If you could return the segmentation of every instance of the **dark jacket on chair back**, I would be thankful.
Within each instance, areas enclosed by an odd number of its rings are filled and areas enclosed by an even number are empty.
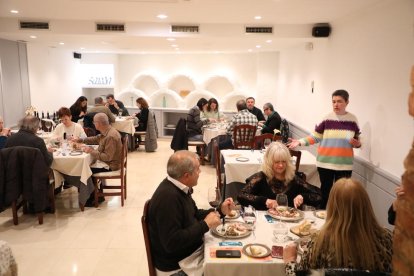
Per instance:
[[[42,212],[47,206],[48,199],[47,201],[49,183],[48,178],[49,167],[45,162],[42,154],[39,149],[30,147],[17,146],[0,150],[0,171],[0,210],[10,205],[12,201],[18,199],[20,195],[30,203],[32,203],[35,212]]]
[[[182,150],[188,150],[188,137],[186,123],[186,119],[182,118],[180,118],[176,126],[173,137],[170,147],[175,151]]]

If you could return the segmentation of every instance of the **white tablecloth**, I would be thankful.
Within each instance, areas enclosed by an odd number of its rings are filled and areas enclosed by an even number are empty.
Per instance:
[[[92,174],[90,167],[91,162],[92,162],[90,154],[86,153],[83,153],[80,155],[73,156],[69,154],[63,155],[60,150],[55,152],[54,153],[54,159],[51,166],[53,170],[55,179],[55,187],[59,187],[64,179],[61,173],[71,176],[80,176],[80,180],[83,184],[87,185],[87,180]]]
[[[205,239],[205,245],[204,276],[227,275],[247,276],[256,275],[264,276],[285,275],[285,266],[282,259],[271,258],[271,257],[259,259],[248,257],[242,253],[242,257],[233,259],[225,258],[215,258],[211,252],[213,252],[217,249],[224,249],[227,247],[219,246],[219,242],[225,241],[223,239],[212,235],[211,232],[207,232],[204,237]],[[266,211],[258,211],[257,216],[256,229],[254,233],[247,237],[239,240],[225,240],[228,241],[238,241],[242,242],[242,247],[237,247],[233,246],[229,249],[241,249],[246,245],[252,243],[258,243],[263,244],[269,247],[270,250],[273,245],[280,245],[284,246],[291,242],[281,243],[276,243],[273,236],[273,227],[274,223],[269,223],[265,217]],[[318,229],[323,225],[325,221],[315,217],[311,211],[306,211],[304,217],[315,220],[314,227]],[[303,221],[297,222],[286,222],[289,228],[299,224]],[[300,238],[289,231],[289,235],[294,239]],[[238,220],[243,221],[240,217]]]
[[[238,182],[245,183],[246,178],[250,177],[253,174],[260,171],[263,160],[264,155],[261,151],[257,150],[253,151],[249,150],[221,150],[221,153],[224,159],[225,164],[224,164],[226,179],[226,183]],[[309,151],[305,150],[301,150],[302,154],[300,164],[300,171],[305,173],[307,176],[307,182],[308,182],[316,186],[320,186],[317,172],[316,163],[316,157],[312,155]],[[245,157],[250,160],[243,162],[236,159],[240,157]]]
[[[115,129],[121,132],[127,133],[133,135],[135,132],[134,119],[129,117],[120,117],[122,118],[116,117],[116,120],[112,125]]]
[[[208,145],[211,141],[214,138],[220,135],[224,135],[226,134],[226,130],[225,126],[223,127],[207,127],[203,128],[203,141]]]

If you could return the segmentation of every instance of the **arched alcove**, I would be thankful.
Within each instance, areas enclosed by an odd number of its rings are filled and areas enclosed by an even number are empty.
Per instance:
[[[168,82],[168,86],[167,84],[168,89],[174,91],[182,98],[184,98],[188,96],[189,92],[195,90],[196,88],[195,83],[191,77],[184,75],[174,75]]]
[[[196,91],[191,91],[185,100],[185,107],[190,108],[196,105],[199,99],[204,97],[207,101],[208,100],[211,98],[217,98],[215,95],[208,91],[204,90],[194,90]]]
[[[211,76],[205,83],[204,88],[214,94],[218,98],[222,98],[229,94],[230,93],[235,90],[235,85],[227,78],[223,76]]]
[[[240,91],[234,91],[232,92],[222,99],[222,105],[221,110],[232,111],[237,111],[236,104],[238,100],[242,99],[246,99],[246,95],[248,94]]]
[[[167,89],[162,89],[150,95],[151,102],[153,107],[175,108],[184,107],[184,102],[182,98],[174,91]]]
[[[160,85],[158,81],[153,76],[146,74],[142,74],[144,75],[140,75],[133,80],[132,85],[135,89],[142,91],[148,96],[160,89]]]
[[[122,101],[126,107],[134,107],[136,106],[135,102],[138,97],[142,97],[147,98],[147,97],[144,92],[136,89],[132,89],[134,90],[126,90],[119,94],[114,96],[116,99]]]

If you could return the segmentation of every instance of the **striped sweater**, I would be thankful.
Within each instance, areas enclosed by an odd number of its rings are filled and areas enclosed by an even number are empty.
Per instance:
[[[340,171],[345,170],[352,170],[353,164],[353,147],[349,142],[351,138],[359,136],[360,131],[356,117],[349,112],[344,115],[338,115],[333,112],[326,116],[320,124],[315,127],[315,131],[310,135],[304,138],[300,139],[300,144],[306,146],[319,143],[317,159],[317,166],[323,168]]]

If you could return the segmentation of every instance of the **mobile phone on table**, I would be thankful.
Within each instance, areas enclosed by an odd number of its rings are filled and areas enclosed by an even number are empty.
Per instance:
[[[216,250],[216,257],[219,258],[241,258],[241,252],[238,250]]]
[[[273,258],[277,258],[282,259],[283,257],[283,246],[272,246],[271,255]]]

